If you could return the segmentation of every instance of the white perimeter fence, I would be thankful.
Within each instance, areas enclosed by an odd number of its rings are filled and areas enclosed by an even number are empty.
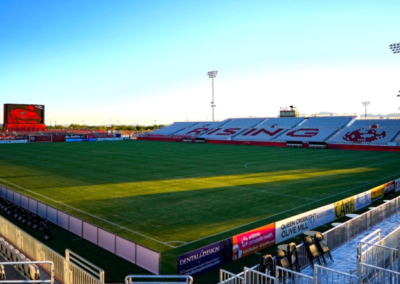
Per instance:
[[[71,232],[84,239],[89,241],[106,250],[122,258],[155,274],[160,274],[160,253],[135,243],[92,224],[56,209],[37,200],[14,191],[4,186],[0,186],[0,196],[13,203],[40,216],[45,219]]]

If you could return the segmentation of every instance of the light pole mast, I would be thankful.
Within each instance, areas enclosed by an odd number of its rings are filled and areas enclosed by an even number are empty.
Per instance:
[[[367,106],[371,103],[369,102],[362,102],[362,103],[365,108],[365,119],[367,116]]]
[[[394,43],[396,44],[392,44],[389,46],[392,51],[394,54],[399,53],[400,53],[400,43]],[[400,97],[400,94],[398,94],[397,97]],[[400,106],[399,109],[400,111]]]
[[[211,104],[212,110],[212,120],[215,121],[214,116],[214,109],[216,106],[214,103],[214,79],[217,75],[218,71],[214,70],[216,71],[210,71],[207,73],[210,79],[211,77],[212,79],[212,100]]]

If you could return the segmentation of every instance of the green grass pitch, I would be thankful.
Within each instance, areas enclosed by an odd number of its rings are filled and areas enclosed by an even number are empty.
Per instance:
[[[163,272],[176,273],[176,259],[177,255],[234,235],[347,197],[400,177],[400,153],[333,150],[295,149],[273,147],[133,141],[81,143],[39,143],[0,145],[0,184],[32,197],[162,253]]]

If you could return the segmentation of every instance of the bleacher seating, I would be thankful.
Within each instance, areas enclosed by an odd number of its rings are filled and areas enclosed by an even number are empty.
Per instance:
[[[304,117],[281,117],[279,118],[266,118],[263,122],[258,125],[258,127],[273,127],[288,128],[292,128],[298,125],[305,120]]]
[[[237,119],[230,119],[224,124],[220,127],[218,127],[212,130],[198,136],[199,137],[207,139],[224,140],[230,139],[236,135],[248,130],[262,122],[265,118],[239,118]]]
[[[262,122],[266,118],[236,118],[232,119],[229,119],[227,123],[223,125],[225,126],[223,127],[227,127],[246,128],[250,128],[255,126]]]
[[[242,132],[242,133],[236,136],[235,136],[233,140],[246,141],[270,141],[281,135],[287,131],[288,131],[288,129],[280,127],[274,127],[276,128],[268,127],[256,127],[258,128],[253,128],[247,131]]]
[[[167,127],[151,132],[148,137],[196,138],[208,140],[228,140],[241,141],[282,142],[295,141],[303,143],[333,143],[344,144],[355,143],[377,145],[385,145],[389,142],[396,144],[400,144],[400,119],[381,119],[357,120],[352,116],[330,116],[328,117],[309,117],[311,118],[297,117],[261,118],[240,118],[230,119],[220,122],[177,122]]]
[[[345,128],[332,138],[329,142],[334,144],[337,143],[341,144],[345,143],[351,144],[355,143],[377,145],[385,145],[393,140],[398,136],[400,131],[400,127],[380,127],[376,128],[360,127],[356,127],[352,126]]]
[[[400,119],[360,119],[358,120],[357,120],[350,126],[355,127],[370,127],[374,125],[381,127],[400,127]]]
[[[147,136],[152,137],[152,136],[156,137],[159,136],[163,136],[167,137],[174,134],[174,133],[178,132],[183,129],[186,128],[190,127],[198,123],[196,122],[176,122],[171,125],[167,127],[161,128],[152,132]]]
[[[311,128],[303,127],[303,125],[290,130],[281,136],[276,140],[287,141],[291,141],[314,142],[323,142],[334,134],[334,133],[338,131],[336,128],[315,128],[317,127]]]
[[[339,116],[337,117],[333,116],[331,117],[311,117],[301,124],[301,127],[306,128],[341,128],[345,127],[348,123],[350,123],[353,118],[354,120],[354,117],[348,116]]]
[[[227,122],[226,119],[225,121],[219,122],[200,122],[195,124],[190,127],[185,128],[175,133],[172,137],[184,137],[182,136],[191,137],[195,137],[205,133],[223,125]]]

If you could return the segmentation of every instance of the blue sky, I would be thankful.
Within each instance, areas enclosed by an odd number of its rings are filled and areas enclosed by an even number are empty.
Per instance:
[[[68,124],[72,123],[97,124],[167,124],[177,121],[200,121],[211,120],[211,80],[207,75],[207,71],[218,70],[215,86],[215,120],[222,120],[233,117],[277,117],[280,108],[295,105],[303,115],[324,112],[364,114],[363,101],[371,101],[367,112],[375,114],[399,113],[400,98],[396,97],[400,88],[400,54],[390,53],[389,44],[400,42],[400,1],[298,1],[178,0],[0,0],[0,103],[23,103],[44,104],[46,108],[46,123]]]

